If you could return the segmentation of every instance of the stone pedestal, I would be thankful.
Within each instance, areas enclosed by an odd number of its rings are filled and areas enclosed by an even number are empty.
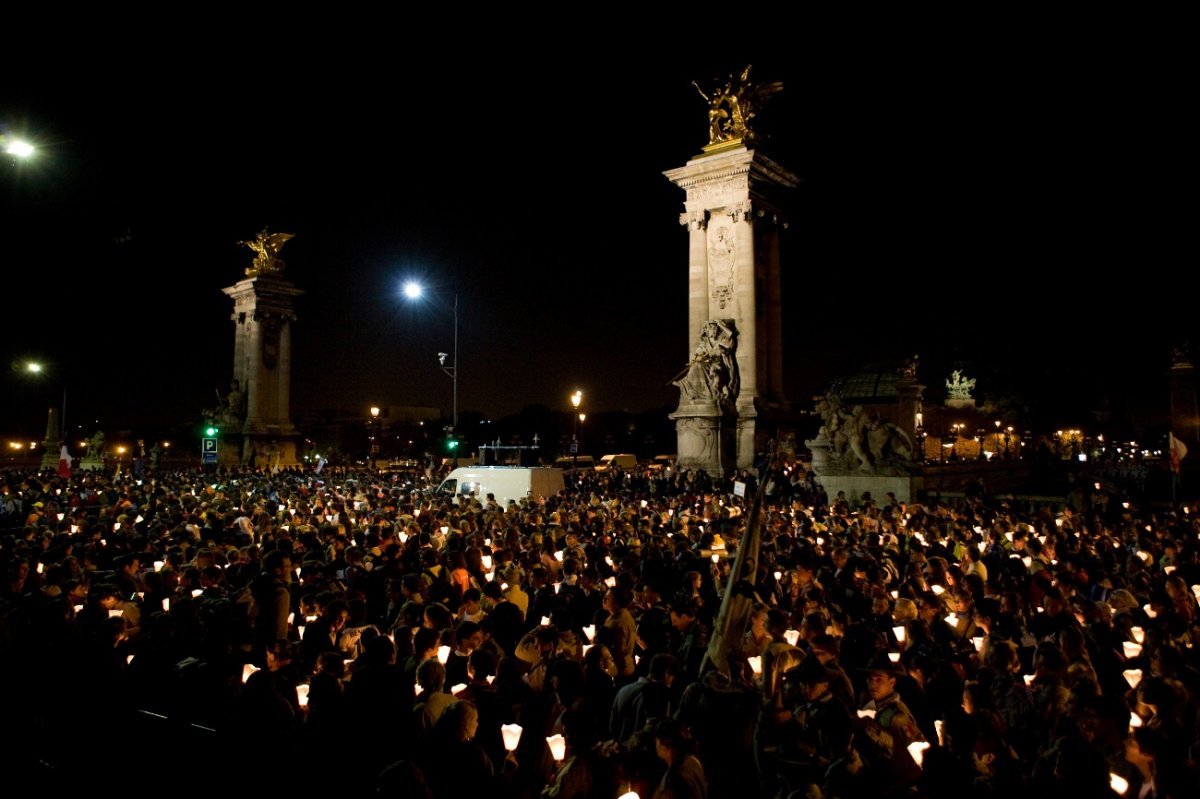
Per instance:
[[[717,319],[732,319],[740,336],[736,355],[740,376],[740,390],[735,403],[737,420],[733,434],[734,465],[749,468],[768,431],[761,429],[759,418],[768,409],[785,407],[782,374],[782,318],[780,302],[780,230],[786,226],[777,203],[778,194],[797,185],[799,179],[761,153],[741,145],[725,144],[689,161],[685,166],[663,174],[686,192],[685,211],[679,219],[689,231],[689,280],[688,347],[699,341],[706,321]],[[679,452],[681,463],[693,423],[679,429]],[[695,418],[681,406],[674,419]]]
[[[716,402],[704,402],[684,403],[669,417],[676,421],[678,451],[677,456],[679,468],[703,470],[713,476],[722,475],[734,465],[739,423],[737,417],[732,414],[722,414]]]
[[[224,428],[220,460],[224,465],[230,461],[247,465],[257,462],[260,467],[269,468],[277,465],[281,468],[298,465],[296,454],[299,434],[290,418],[290,325],[295,320],[294,299],[304,293],[278,272],[269,272],[246,278],[222,291],[235,302],[231,318],[235,325],[234,362],[233,375],[244,395],[245,415],[239,429]]]
[[[872,498],[880,501],[891,491],[900,502],[912,502],[925,485],[920,471],[914,474],[877,474],[866,472],[849,472],[834,468],[832,464],[832,443],[824,436],[804,442],[812,454],[812,466],[817,481],[824,489],[831,503],[839,491],[843,491],[853,507],[864,492],[870,492]]]

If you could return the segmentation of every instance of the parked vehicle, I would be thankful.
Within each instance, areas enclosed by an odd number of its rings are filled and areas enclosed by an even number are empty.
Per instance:
[[[524,497],[553,496],[564,488],[563,470],[557,468],[547,467],[474,466],[455,468],[434,492],[440,496],[451,496],[458,502],[467,497],[473,496],[482,502],[486,500],[488,494],[492,494],[500,505],[506,505],[509,500],[519,500]]]
[[[626,471],[637,467],[637,459],[635,454],[625,454],[610,454],[602,457],[600,463],[596,465],[596,471],[602,472],[607,470],[613,466],[618,466]]]
[[[596,465],[594,458],[590,455],[584,455],[572,456],[568,455],[556,459],[554,463],[554,467],[569,471],[577,469],[590,471],[595,469]]]

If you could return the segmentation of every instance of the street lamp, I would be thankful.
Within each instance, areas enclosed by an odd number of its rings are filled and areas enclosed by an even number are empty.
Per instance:
[[[574,425],[572,443],[572,469],[574,472],[577,468],[578,436],[578,425],[584,415],[577,412],[581,404],[583,395],[581,390],[577,389],[570,396],[570,401],[573,408],[573,421]]]
[[[0,147],[3,147],[5,153],[19,159],[23,160],[31,157],[34,153],[36,148],[29,142],[19,138],[11,137],[6,134],[0,133]]]
[[[379,441],[381,440],[379,425],[379,418],[381,410],[379,406],[371,406],[369,410],[372,421],[372,434],[370,437],[369,452],[371,461],[374,468],[377,468],[377,464],[380,447]]]
[[[448,367],[446,361],[450,354],[442,352],[438,354],[439,364],[443,372],[452,379],[453,389],[451,435],[457,435],[458,403],[457,399],[458,357],[458,296],[456,291],[454,295],[453,313],[454,332],[452,362]],[[425,292],[422,285],[415,281],[407,281],[403,287],[404,295],[412,301],[421,298]],[[454,461],[457,466],[457,446],[454,446]]]
[[[67,394],[65,385],[63,385],[61,406],[59,422],[59,432],[60,440],[65,442],[67,434],[66,417],[66,404]],[[35,375],[42,375],[46,371],[45,367],[41,362],[31,361],[25,363],[25,370],[28,374]]]

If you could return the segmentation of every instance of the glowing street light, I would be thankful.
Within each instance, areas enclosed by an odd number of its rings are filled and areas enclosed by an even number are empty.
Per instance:
[[[5,153],[19,159],[23,160],[29,158],[35,153],[36,149],[33,144],[25,140],[0,133],[0,144],[3,148]]]

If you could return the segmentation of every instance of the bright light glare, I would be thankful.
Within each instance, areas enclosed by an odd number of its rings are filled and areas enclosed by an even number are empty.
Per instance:
[[[26,158],[31,156],[35,150],[34,146],[28,142],[18,139],[14,139],[7,142],[5,146],[5,152],[10,155],[20,158]]]
[[[27,371],[31,373],[40,373],[43,368],[41,364],[37,363],[27,363]]]
[[[403,289],[405,296],[411,299],[415,299],[420,297],[422,293],[422,288],[420,284],[412,281],[404,283]]]

